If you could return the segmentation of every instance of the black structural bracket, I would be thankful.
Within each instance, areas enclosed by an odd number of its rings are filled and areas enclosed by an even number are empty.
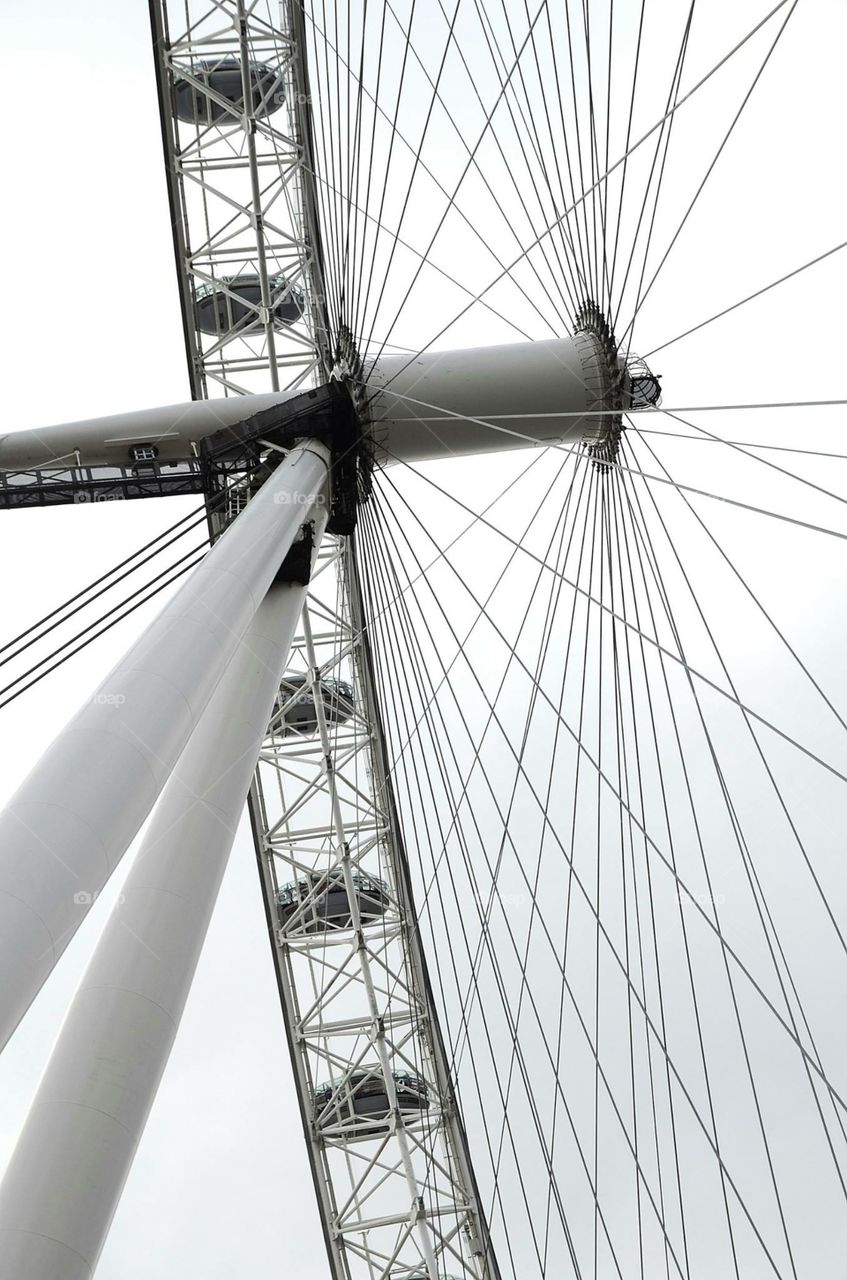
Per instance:
[[[221,510],[226,487],[250,474],[251,491],[259,486],[298,439],[315,438],[326,444],[331,454],[329,532],[348,536],[355,529],[358,500],[369,491],[370,454],[355,405],[345,382],[333,381],[254,414],[240,423],[217,431],[200,442],[197,455],[167,462],[148,460],[117,466],[69,466],[0,473],[0,509],[126,500],[155,497],[201,495]]]
[[[310,521],[302,524],[298,536],[289,549],[274,579],[274,584],[296,584],[307,587],[311,579],[312,561],[315,543],[314,534],[314,522]]]
[[[346,384],[332,381],[257,413],[240,423],[208,435],[200,444],[200,460],[207,496],[211,497],[232,480],[234,472],[255,471],[260,480],[283,460],[284,452],[302,438],[317,439],[327,446],[331,454],[329,532],[341,535],[350,535],[355,527],[359,493],[363,490],[365,481],[362,474],[368,455],[364,448],[360,422]]]

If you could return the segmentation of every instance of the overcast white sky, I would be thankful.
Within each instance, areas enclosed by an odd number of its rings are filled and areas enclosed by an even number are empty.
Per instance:
[[[5,98],[2,227],[4,300],[0,341],[5,367],[2,432],[186,399],[188,392],[165,190],[146,3],[93,0],[85,6],[0,0],[3,28],[0,57]],[[99,1280],[247,1277],[268,1280],[284,1271],[301,1280],[323,1280],[326,1272],[264,928],[251,842],[241,830],[173,1055],[97,1273]],[[843,122],[847,7],[838,0],[801,0],[793,30],[686,234],[690,235],[647,308],[638,339],[641,350],[661,342],[844,239]],[[661,355],[667,406],[843,396],[843,262],[838,259]],[[0,562],[3,566],[2,640],[14,634],[190,508],[173,500],[0,514]],[[773,542],[753,522],[734,526],[740,549],[822,663],[841,662],[844,613],[834,596],[844,588],[844,566],[819,558],[810,543]],[[9,795],[56,732],[151,615],[145,609],[0,714],[0,800]],[[104,893],[0,1061],[0,1162],[10,1151],[69,998],[121,881]],[[729,118],[745,79],[741,71],[693,110],[675,155],[679,170],[665,224],[671,230],[722,134],[713,117]],[[769,6],[710,2],[698,66]],[[774,419],[768,430],[835,449],[843,439],[843,411]],[[433,333],[432,316],[451,310],[432,288],[426,316],[406,319],[397,342],[422,345]],[[747,417],[732,416],[734,438],[766,437]],[[687,466],[691,483],[702,464],[668,453],[669,465]],[[451,265],[458,270],[467,255],[459,244]],[[746,645],[754,683],[756,646]],[[845,487],[841,471],[828,483]],[[476,340],[465,325],[461,342]]]

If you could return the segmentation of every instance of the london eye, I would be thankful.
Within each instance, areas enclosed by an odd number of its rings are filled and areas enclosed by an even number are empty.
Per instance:
[[[321,1280],[836,1279],[847,1256],[847,891],[843,840],[847,771],[845,390],[841,306],[847,247],[841,143],[847,15],[838,1],[649,0],[151,0],[148,6],[20,7],[6,15],[5,410],[0,446],[0,535],[6,572],[0,656],[3,774],[0,807],[0,1280],[133,1280],[137,1276]]]

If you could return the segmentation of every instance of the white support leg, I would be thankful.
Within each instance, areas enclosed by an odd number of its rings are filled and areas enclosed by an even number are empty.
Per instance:
[[[274,585],[258,609],[163,794],[128,880],[73,1002],[0,1190],[0,1280],[87,1280],[93,1272],[173,1043],[306,592],[304,587]]]
[[[329,455],[324,446],[312,441],[292,451],[240,516],[42,757],[0,816],[0,1048],[6,1042],[86,914],[87,905],[100,890],[147,817],[303,523],[309,519],[326,521]]]

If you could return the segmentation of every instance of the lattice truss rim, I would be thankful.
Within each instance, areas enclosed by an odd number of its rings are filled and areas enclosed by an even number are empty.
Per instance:
[[[266,390],[269,374],[273,390],[302,385],[318,372],[320,362],[314,334],[322,323],[314,286],[315,260],[303,214],[304,153],[295,112],[288,105],[298,101],[296,45],[290,35],[272,26],[241,0],[221,0],[207,8],[216,25],[210,28],[202,17],[174,38],[169,36],[166,6],[153,4],[154,28],[158,20],[159,83],[160,103],[187,346],[195,394],[206,395],[212,383],[231,395]],[[284,82],[284,109],[265,115],[246,97],[241,111],[190,69],[217,59],[240,58],[245,50],[249,61],[275,66]],[[204,123],[177,120],[173,84],[180,78],[218,106],[223,117]],[[288,303],[300,312],[299,318],[282,322],[276,313]],[[239,276],[256,278],[257,292],[232,287]],[[203,302],[212,331],[199,331],[198,304]]]
[[[286,709],[303,693],[294,692],[279,703],[262,750],[252,800],[267,898],[274,902],[283,878],[309,877],[310,887],[285,923],[273,917],[275,961],[290,1013],[289,1035],[300,1060],[301,1106],[332,1234],[379,1276],[406,1275],[427,1264],[417,1233],[425,1222],[436,1259],[469,1276],[483,1275],[474,1192],[463,1177],[454,1150],[455,1103],[440,1088],[430,1027],[431,1009],[416,980],[409,954],[403,892],[391,853],[392,829],[389,807],[378,800],[373,754],[376,732],[364,710],[362,634],[353,621],[349,603],[335,610],[311,589],[306,615],[319,630],[309,638],[302,632],[294,638],[290,666],[308,673],[310,653],[324,660],[310,670],[312,697],[320,679],[352,674],[356,692],[351,719],[327,732],[329,767],[320,744],[281,732]],[[359,930],[309,931],[309,909],[319,901],[346,858],[352,869],[386,883],[388,900],[385,912]],[[362,1084],[381,1077],[375,1046],[383,1041],[395,1080],[405,1071],[426,1080],[429,1106],[416,1117],[395,1107],[381,1130],[343,1110]],[[312,588],[336,570],[349,587],[349,555],[340,539],[326,538],[320,552]],[[344,852],[340,852],[332,815],[322,825],[303,815],[316,800],[331,812],[334,794],[343,815]],[[329,1078],[345,1100],[324,1108],[330,1118],[317,1121],[315,1091]],[[391,1188],[398,1210],[372,1211]],[[380,1004],[376,1021],[367,1006],[367,983]],[[417,1194],[410,1195],[410,1165],[415,1171]],[[272,797],[280,806],[271,813]]]

